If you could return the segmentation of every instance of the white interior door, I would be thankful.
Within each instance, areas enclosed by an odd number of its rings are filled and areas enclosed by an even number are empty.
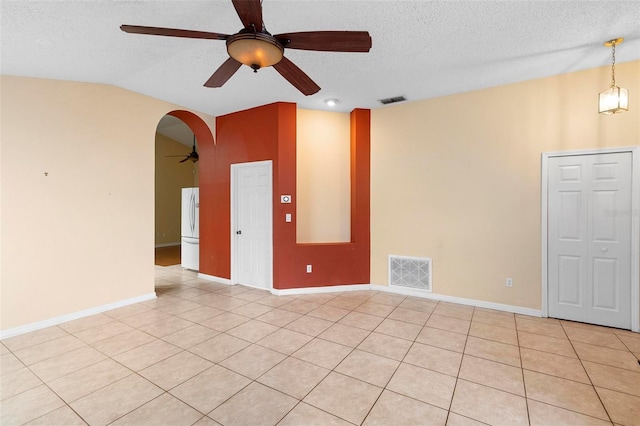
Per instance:
[[[272,166],[271,161],[256,162],[232,165],[232,219],[232,240],[234,244],[232,263],[232,282],[259,288],[271,289],[272,285]]]
[[[548,310],[549,316],[559,318],[629,329],[632,323],[631,310],[631,246],[632,152],[615,153],[552,157],[548,159],[547,241],[548,247],[547,254]]]

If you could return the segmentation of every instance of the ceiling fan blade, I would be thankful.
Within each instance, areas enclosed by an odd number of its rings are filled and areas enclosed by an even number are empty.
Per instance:
[[[190,159],[190,158],[188,155],[187,157],[180,161],[179,162],[179,163],[183,163]]]
[[[232,0],[233,4],[240,19],[245,28],[251,27],[253,24],[257,32],[261,32],[263,29],[263,24],[261,0]]]
[[[283,57],[281,61],[273,66],[281,75],[301,92],[305,95],[308,96],[318,92],[320,88],[309,76],[292,62],[285,57]]]
[[[295,49],[318,51],[351,52],[369,52],[372,45],[371,37],[367,31],[312,31],[308,32],[298,32],[274,35],[286,48]]]
[[[222,87],[235,72],[239,69],[242,64],[234,59],[230,57],[222,64],[204,84],[205,87]]]
[[[229,36],[229,35],[217,33],[198,31],[178,29],[155,27],[128,25],[121,25],[120,28],[124,32],[136,34],[143,34],[164,36],[188,38],[201,39],[226,40]]]
[[[183,154],[181,155],[167,155],[163,157],[184,157],[185,155]]]

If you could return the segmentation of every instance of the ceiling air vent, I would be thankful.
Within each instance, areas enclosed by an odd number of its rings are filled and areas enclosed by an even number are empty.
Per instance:
[[[385,105],[395,103],[406,101],[406,97],[404,96],[395,96],[397,97],[393,97],[384,99],[380,99],[379,102]]]

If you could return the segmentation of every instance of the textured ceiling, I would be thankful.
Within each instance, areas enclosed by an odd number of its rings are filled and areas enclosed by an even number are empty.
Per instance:
[[[335,53],[288,50],[284,54],[306,72],[323,90],[306,98],[270,67],[255,74],[244,66],[220,89],[203,88],[204,82],[227,57],[224,41],[200,40],[127,34],[118,29],[121,24],[171,27],[233,34],[242,27],[230,0],[168,1],[57,1],[1,0],[1,74],[110,84],[214,115],[219,115],[277,101],[295,102],[305,109],[329,109],[322,101],[328,98],[340,99],[337,110],[348,111],[356,107],[379,108],[378,99],[404,94],[409,101],[429,98],[553,75],[610,64],[610,52],[601,43],[618,36],[626,39],[617,51],[618,62],[640,59],[640,1],[295,1],[263,0],[264,22],[271,33],[317,30],[368,30],[374,44],[370,53]],[[602,90],[609,82],[603,79]]]

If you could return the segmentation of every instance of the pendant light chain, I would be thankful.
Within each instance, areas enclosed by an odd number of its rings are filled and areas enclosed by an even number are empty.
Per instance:
[[[617,87],[615,75],[616,49],[618,44],[622,43],[624,39],[620,37],[605,42],[604,45],[611,48],[611,79],[609,89],[599,93],[598,108],[598,112],[601,114],[608,115],[620,113],[629,110],[628,104],[629,98],[629,91],[622,87]]]
[[[612,44],[612,76],[611,87],[614,87],[615,85],[615,50],[616,44],[615,40]]]

